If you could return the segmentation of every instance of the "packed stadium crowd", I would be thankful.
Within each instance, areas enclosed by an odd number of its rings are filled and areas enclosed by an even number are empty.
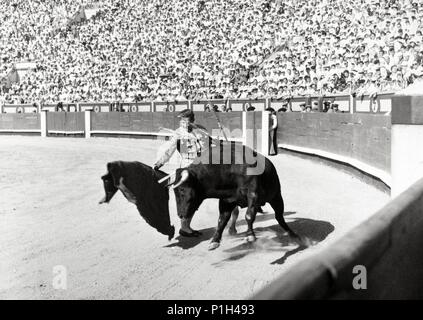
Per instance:
[[[12,103],[44,103],[89,101],[122,102],[145,101],[194,100],[220,98],[265,98],[284,99],[300,95],[328,95],[338,93],[358,95],[397,91],[423,76],[423,41],[422,34],[423,2],[416,0],[205,0],[113,0],[101,2],[98,13],[92,18],[78,22],[72,22],[72,17],[82,6],[99,1],[51,0],[45,1],[3,0],[0,4],[0,78],[5,79],[16,62],[33,61],[37,66],[17,82],[1,88],[4,101]]]

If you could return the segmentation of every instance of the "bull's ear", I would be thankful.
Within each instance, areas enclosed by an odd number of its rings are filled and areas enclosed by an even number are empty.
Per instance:
[[[120,179],[122,177],[121,172],[121,164],[118,162],[110,162],[112,163],[108,163],[107,166],[108,174],[110,174],[113,180],[113,182],[115,186],[119,185]]]

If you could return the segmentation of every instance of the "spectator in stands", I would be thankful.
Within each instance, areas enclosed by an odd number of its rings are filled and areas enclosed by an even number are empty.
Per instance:
[[[78,19],[82,7],[97,2],[89,0],[66,0],[42,1],[5,0],[0,3],[0,79],[6,79],[16,62],[35,61],[38,67],[29,72],[16,83],[1,87],[8,92],[7,102],[38,102],[42,100],[46,103],[90,101],[118,102],[223,98],[278,98],[291,96],[359,92],[397,90],[423,76],[423,41],[422,37],[423,5],[415,0],[348,1],[336,0],[261,1],[241,0],[235,2],[214,0],[196,2],[184,0],[137,2],[129,0],[114,0],[102,2],[96,15],[88,20]]]

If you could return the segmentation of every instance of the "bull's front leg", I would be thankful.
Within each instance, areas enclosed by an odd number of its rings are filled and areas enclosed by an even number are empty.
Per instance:
[[[229,228],[229,234],[231,235],[235,235],[237,234],[236,223],[239,213],[239,209],[237,205],[233,210],[231,214],[231,222]]]
[[[227,202],[223,200],[219,200],[219,218],[217,228],[213,236],[210,244],[209,245],[209,250],[213,250],[219,247],[222,236],[223,231],[227,224],[231,216],[231,214],[236,205],[235,203],[227,203]]]
[[[256,238],[253,228],[253,224],[255,220],[257,211],[257,207],[256,203],[257,199],[257,195],[255,192],[251,192],[248,196],[248,209],[247,209],[245,217],[247,222],[248,227],[246,240],[249,242],[253,242],[257,239]]]

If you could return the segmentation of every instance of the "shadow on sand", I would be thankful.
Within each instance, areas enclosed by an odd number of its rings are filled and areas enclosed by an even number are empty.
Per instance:
[[[283,252],[283,256],[270,263],[273,264],[283,264],[287,258],[307,248],[306,246],[299,246],[277,223],[273,225],[264,227],[257,227],[254,229],[258,240],[252,243],[247,242],[243,242],[223,251],[229,255],[220,262],[231,261],[235,261],[241,259],[249,254],[262,250],[269,251]],[[294,218],[287,222],[290,228],[303,238],[307,239],[311,244],[316,244],[324,240],[330,233],[334,231],[334,226],[330,223],[326,221],[317,220],[302,218]],[[171,244],[164,247],[179,247],[183,249],[187,249],[192,248],[202,242],[210,240],[215,231],[215,227],[199,230],[203,234],[196,238],[176,237],[177,242]],[[261,222],[274,219],[274,214],[265,213],[256,216],[256,222]],[[233,236],[233,239],[245,238],[247,232],[243,232]],[[237,221],[237,228],[246,224],[245,220]],[[285,212],[284,217],[295,214],[295,212]]]
[[[179,235],[175,238],[178,242],[173,243],[165,246],[163,246],[167,248],[172,247],[179,247],[183,249],[188,249],[192,248],[205,241],[210,240],[215,232],[216,226],[211,228],[202,229],[198,230],[203,234],[201,236],[192,238],[188,237],[184,237]],[[273,214],[265,212],[263,213],[258,213],[256,217],[256,222],[261,222],[273,219],[275,219]],[[238,220],[236,226],[238,228],[247,224],[245,220]],[[245,237],[245,233],[239,233],[233,237]],[[287,215],[295,214],[295,212],[285,212],[283,216],[289,216]],[[227,233],[228,227],[231,221],[230,221],[225,229],[223,234]]]
[[[229,257],[226,258],[221,262],[238,260],[252,253],[260,251],[266,251],[283,252],[283,256],[275,260],[270,264],[283,264],[287,258],[307,248],[308,246],[300,245],[284,231],[281,228],[278,223],[267,227],[258,227],[254,229],[258,240],[252,243],[244,242],[232,248],[223,251],[229,253]],[[301,218],[297,218],[292,221],[287,222],[290,228],[303,238],[307,239],[312,245],[314,245],[324,240],[330,233],[334,231],[334,226],[329,222],[317,220]],[[246,235],[244,233],[236,236],[242,237]],[[295,247],[290,249],[293,245]]]

